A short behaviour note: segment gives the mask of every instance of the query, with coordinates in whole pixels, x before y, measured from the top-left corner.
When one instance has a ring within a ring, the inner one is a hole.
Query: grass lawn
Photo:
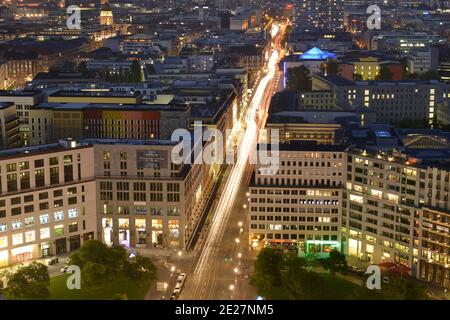
[[[105,283],[102,287],[94,288],[83,288],[83,284],[80,290],[69,290],[66,285],[66,281],[69,276],[68,274],[64,274],[52,277],[51,276],[50,291],[50,299],[55,300],[111,300],[116,293],[126,294],[129,300],[143,300],[150,286],[151,281],[134,281],[124,276],[120,276],[114,277],[114,280]]]
[[[367,290],[366,292],[362,286],[350,281],[338,277],[334,277],[330,274],[326,272],[316,272],[324,281],[322,292],[320,300],[357,300],[361,299],[366,300],[383,300],[387,298],[381,293]],[[275,300],[286,300],[290,298],[284,287],[277,287],[279,288],[274,288],[268,296]],[[365,292],[362,296],[361,292]]]

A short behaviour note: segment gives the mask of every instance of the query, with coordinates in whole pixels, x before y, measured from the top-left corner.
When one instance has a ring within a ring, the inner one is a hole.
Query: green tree
[[[116,293],[113,297],[112,300],[128,300],[128,296],[125,294]]]
[[[157,273],[157,269],[150,259],[141,255],[137,255],[133,262],[128,262],[126,269],[126,273],[131,279],[138,280],[152,280],[156,279]]]
[[[324,64],[322,66],[322,72],[328,74],[338,74],[340,71],[339,65],[338,61],[334,60],[329,60]]]
[[[50,279],[47,266],[33,261],[32,263],[19,269],[17,272],[9,274],[7,277],[7,287],[3,290],[3,294],[9,299],[23,299],[40,300],[48,298],[50,294],[49,289]]]
[[[270,248],[262,249],[257,258],[254,265],[254,273],[251,279],[251,284],[255,286],[261,294],[266,295],[272,290],[282,284],[281,274],[282,260],[282,255]]]
[[[426,293],[426,288],[420,285],[415,281],[395,276],[391,276],[388,283],[382,285],[382,292],[391,300],[426,300],[428,297]]]
[[[423,80],[439,80],[440,78],[439,72],[435,70],[430,70],[420,75],[420,79]]]
[[[324,285],[324,280],[316,273],[307,271],[306,268],[308,262],[303,258],[298,257],[287,259],[284,263],[286,271],[282,274],[283,286],[288,292],[289,298],[297,300],[302,299],[318,299],[322,296]]]
[[[304,91],[308,91],[312,90],[312,81],[310,76],[310,72],[308,68],[304,66],[299,66],[297,67],[289,68],[287,71],[287,87],[289,90]]]
[[[322,264],[324,268],[330,272],[333,276],[337,273],[335,272],[345,273],[348,269],[348,267],[346,259],[345,254],[342,253],[335,249],[334,250],[330,252],[329,257],[326,258],[322,260]]]
[[[131,82],[141,82],[142,80],[142,74],[141,67],[138,61],[136,60],[135,59],[132,63],[131,68]]]
[[[387,66],[383,65],[381,65],[379,72],[376,77],[376,80],[383,81],[388,81],[393,79],[393,74]]]
[[[109,273],[106,266],[102,264],[88,261],[89,262],[85,263],[81,271],[82,280],[85,285],[89,287],[101,285],[103,283],[109,278],[113,278],[113,274]]]

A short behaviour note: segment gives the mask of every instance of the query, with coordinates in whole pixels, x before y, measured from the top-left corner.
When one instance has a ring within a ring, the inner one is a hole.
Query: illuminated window
[[[55,221],[60,221],[64,219],[64,213],[61,211],[56,212],[54,213],[54,217]]]
[[[40,222],[42,224],[46,224],[50,222],[49,214],[43,214],[39,216]]]
[[[31,242],[35,241],[35,231],[29,231],[25,232],[25,242]]]
[[[4,248],[8,246],[8,238],[7,236],[3,236],[1,237],[0,238],[0,248]]]
[[[356,202],[362,204],[363,204],[363,198],[362,196],[358,196],[356,195],[350,194],[350,201]]]
[[[23,243],[23,234],[21,233],[17,233],[19,234],[14,234],[12,237],[12,244],[14,245],[18,245]]]
[[[78,217],[78,210],[76,209],[69,209],[68,211],[68,215],[69,219],[75,218]]]
[[[54,228],[55,236],[59,236],[64,234],[64,225],[56,225]]]
[[[40,229],[40,239],[45,239],[50,238],[50,228],[44,228]]]

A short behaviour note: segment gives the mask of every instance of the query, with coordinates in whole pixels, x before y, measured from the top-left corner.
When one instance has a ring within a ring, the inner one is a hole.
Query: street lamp
[[[239,238],[236,238],[235,241],[238,245],[240,242]]]
[[[238,253],[238,255],[237,255],[240,260],[242,256],[242,253]]]
[[[240,226],[241,228],[243,224],[240,220],[238,223],[239,228]]]
[[[235,287],[232,283],[229,287],[230,290],[233,291]]]

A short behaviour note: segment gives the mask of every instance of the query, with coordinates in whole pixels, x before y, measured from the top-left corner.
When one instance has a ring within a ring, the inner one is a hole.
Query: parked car
[[[177,279],[177,283],[185,284],[184,283],[184,282],[186,278],[186,273],[179,273]]]
[[[56,257],[52,257],[45,260],[45,261],[47,265],[48,266],[57,264],[59,261],[60,260]]]
[[[66,265],[62,267],[60,271],[64,273],[66,273],[69,267],[69,265]]]
[[[383,278],[383,283],[388,284],[390,282],[389,277],[385,276]]]
[[[175,288],[173,292],[173,294],[176,294],[177,295],[181,293],[181,287],[182,287],[180,283],[177,283],[175,286]]]
[[[176,294],[172,294],[169,299],[172,300],[176,300],[177,299],[177,295]]]

